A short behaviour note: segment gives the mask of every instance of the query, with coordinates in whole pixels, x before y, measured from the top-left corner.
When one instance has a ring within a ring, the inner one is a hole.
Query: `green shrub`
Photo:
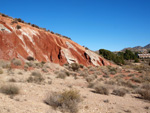
[[[78,104],[81,100],[81,97],[78,91],[74,90],[67,90],[69,91],[59,92],[54,92],[45,99],[47,100],[44,100],[45,103],[53,107],[53,108],[57,108],[61,110],[63,112],[67,112],[74,113],[78,112]]]
[[[96,84],[94,88],[96,93],[107,95],[109,94],[109,91],[107,87],[101,84],[97,84],[97,86]]]
[[[14,95],[19,94],[19,90],[20,91],[18,87],[12,84],[8,84],[10,85],[5,85],[1,87],[0,91],[5,94],[10,95]]]

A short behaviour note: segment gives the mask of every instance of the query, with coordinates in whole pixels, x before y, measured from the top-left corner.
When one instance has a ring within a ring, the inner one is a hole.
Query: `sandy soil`
[[[83,100],[79,105],[79,113],[150,113],[150,102],[137,98],[135,98],[136,94],[127,94],[123,97],[116,96],[111,94],[107,95],[103,95],[99,94],[93,92],[93,89],[86,87],[89,85],[88,84],[84,78],[80,77],[77,78],[79,79],[74,79],[74,77],[70,76],[65,79],[56,78],[56,76],[58,75],[54,74],[53,68],[50,72],[46,73],[42,72],[43,77],[46,78],[44,82],[40,84],[34,83],[29,83],[25,80],[32,74],[30,73],[34,70],[26,71],[18,69],[13,69],[11,73],[8,73],[8,69],[3,69],[3,74],[0,74],[0,84],[1,86],[5,84],[14,84],[18,86],[21,89],[19,94],[15,96],[11,96],[1,93],[0,94],[0,113],[61,113],[58,109],[55,110],[50,106],[44,103],[44,99],[46,99],[47,95],[53,92],[61,91],[69,89],[75,89],[79,90]],[[14,78],[17,82],[9,82],[10,78]],[[58,70],[64,69],[61,67],[57,67],[57,71]],[[52,80],[52,85],[48,82]],[[145,109],[145,107],[149,107],[149,109]],[[21,72],[22,74],[18,73]],[[41,69],[36,69],[39,70]]]

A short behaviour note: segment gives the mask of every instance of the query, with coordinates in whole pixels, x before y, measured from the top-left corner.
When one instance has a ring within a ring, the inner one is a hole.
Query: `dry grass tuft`
[[[98,83],[100,84],[96,84],[94,88],[96,93],[107,95],[109,94],[109,91],[107,87],[102,84]]]
[[[50,95],[48,95],[48,96],[44,102],[49,105],[53,107],[53,108],[57,108],[61,110],[63,112],[67,112],[74,113],[78,112],[78,103],[82,100],[80,95],[78,91],[74,90],[71,89],[71,90],[60,92],[54,92]]]
[[[0,74],[3,74],[3,71],[0,67]]]
[[[126,92],[127,92],[126,89],[122,88],[118,89],[114,89],[112,93],[113,95],[122,96],[122,97],[125,96]]]
[[[12,84],[8,84],[10,85],[5,85],[1,87],[0,91],[5,94],[10,95],[14,95],[19,94],[20,89],[16,86]]]
[[[22,64],[21,60],[19,59],[14,59],[16,58],[12,59],[11,63],[12,62],[15,66],[21,66]]]

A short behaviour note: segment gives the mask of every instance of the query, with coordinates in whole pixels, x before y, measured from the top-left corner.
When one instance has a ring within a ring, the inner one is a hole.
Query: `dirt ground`
[[[0,75],[0,85],[2,86],[6,84],[13,84],[19,87],[20,91],[19,95],[12,96],[1,93],[0,94],[0,113],[61,113],[61,111],[57,109],[54,109],[50,106],[44,103],[44,101],[48,95],[52,92],[57,92],[65,90],[74,89],[78,90],[83,100],[79,105],[79,109],[78,113],[150,113],[150,102],[142,99],[136,98],[137,94],[128,93],[123,97],[113,95],[110,93],[109,95],[105,95],[94,93],[92,88],[88,88],[88,83],[85,79],[85,78],[78,76],[75,80],[74,76],[70,76],[65,79],[57,78],[57,74],[55,74],[55,70],[56,71],[64,69],[64,67],[53,65],[50,70],[46,73],[41,71],[40,69],[36,69],[36,71],[40,71],[45,80],[39,84],[40,83],[32,83],[27,82],[28,77],[32,75],[30,74],[35,70],[30,70],[26,71],[22,69],[12,69],[10,73],[7,69],[3,69],[3,73],[1,74]],[[10,79],[14,78],[16,82],[11,82]],[[111,87],[117,87],[115,85]],[[111,93],[111,88],[110,91]]]

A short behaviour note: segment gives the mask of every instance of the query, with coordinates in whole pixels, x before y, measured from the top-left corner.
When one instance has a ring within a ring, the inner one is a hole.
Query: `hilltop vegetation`
[[[135,53],[129,50],[125,50],[125,52],[122,52],[114,53],[108,50],[104,49],[100,49],[99,52],[99,54],[103,56],[105,58],[109,60],[111,60],[117,64],[120,65],[125,64],[125,60],[134,60],[134,62],[139,62],[138,55],[138,54],[136,51]]]

